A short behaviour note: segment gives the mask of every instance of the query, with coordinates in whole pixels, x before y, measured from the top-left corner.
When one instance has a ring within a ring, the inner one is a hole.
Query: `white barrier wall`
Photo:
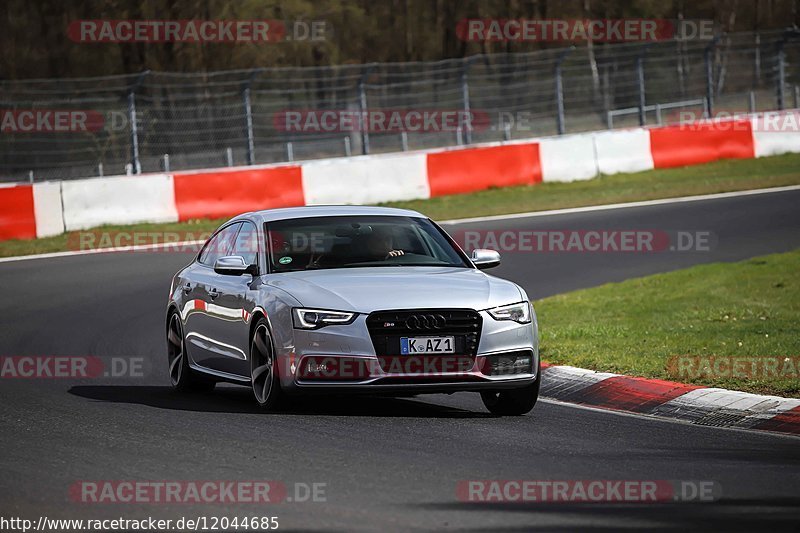
[[[596,176],[598,172],[594,154],[594,143],[592,134],[580,134],[554,138],[545,138],[540,140],[540,158],[543,181],[569,181],[590,179]]]
[[[308,162],[302,164],[302,180],[306,205],[321,204],[365,204],[392,201],[430,198],[430,192],[427,174],[427,155],[423,153],[411,153],[407,154],[369,156],[349,159],[333,159]]]
[[[44,237],[62,234],[65,230],[62,209],[61,182],[42,182],[33,185],[34,213],[36,225],[36,237]]]
[[[65,181],[62,184],[63,212],[66,231],[86,229],[106,224],[128,224],[144,222],[170,222],[178,220],[172,175],[157,174],[155,175],[127,176]]]
[[[595,147],[595,155],[599,172],[608,175],[619,173],[630,173],[654,169],[653,158],[651,152],[650,135],[648,130],[641,128],[635,129],[593,133]]]
[[[775,112],[759,114],[751,117],[756,158],[787,153],[800,152],[800,115],[796,110],[787,112]]]

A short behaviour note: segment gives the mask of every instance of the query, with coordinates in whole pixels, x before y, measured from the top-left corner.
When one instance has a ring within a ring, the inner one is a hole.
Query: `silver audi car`
[[[476,250],[468,257],[446,232],[422,214],[407,210],[360,206],[314,206],[245,213],[223,224],[207,241],[193,262],[177,273],[172,280],[166,318],[169,376],[174,387],[182,391],[212,389],[218,381],[250,386],[260,407],[273,411],[299,394],[357,392],[403,396],[427,393],[479,392],[488,411],[498,415],[519,415],[529,412],[537,401],[540,383],[537,318],[524,290],[514,283],[485,274],[483,270],[499,265],[501,256],[493,250]]]

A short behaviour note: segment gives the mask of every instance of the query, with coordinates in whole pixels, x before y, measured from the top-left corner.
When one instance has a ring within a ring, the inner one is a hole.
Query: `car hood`
[[[440,267],[366,267],[360,268],[316,270],[275,274],[264,277],[265,284],[285,290],[304,306],[366,313],[384,309],[441,308],[467,308],[480,310],[520,301],[522,297],[520,290],[514,283],[487,275],[479,270],[464,268]]]

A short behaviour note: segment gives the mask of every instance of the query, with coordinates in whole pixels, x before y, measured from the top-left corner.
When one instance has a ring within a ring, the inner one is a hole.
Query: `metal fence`
[[[667,41],[655,43],[599,44],[515,54],[492,54],[435,62],[392,63],[305,68],[280,68],[200,73],[145,72],[111,77],[0,81],[0,108],[4,110],[54,109],[91,110],[105,117],[100,131],[71,133],[0,133],[0,181],[24,181],[266,163],[427,148],[678,121],[682,112],[756,111],[798,106],[800,78],[800,37],[796,30],[777,31],[720,35],[712,41]],[[387,132],[368,131],[298,132],[279,127],[283,110],[327,110],[362,113],[372,110],[462,110],[485,117],[481,127]]]

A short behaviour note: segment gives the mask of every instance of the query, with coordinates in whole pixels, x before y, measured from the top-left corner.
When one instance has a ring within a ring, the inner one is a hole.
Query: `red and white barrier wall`
[[[686,166],[724,159],[753,158],[800,151],[800,124],[787,128],[786,119],[800,116],[796,110],[676,126],[605,131],[460,148],[331,159],[288,164],[86,179],[0,187],[0,240],[41,237],[108,224],[181,221],[199,218],[222,218],[253,210],[313,204],[363,204],[427,198],[516,185],[532,185],[540,182],[586,180],[604,174]]]
[[[28,239],[61,234],[65,230],[61,202],[61,182],[46,182],[33,185],[0,185],[0,241],[12,239]]]

